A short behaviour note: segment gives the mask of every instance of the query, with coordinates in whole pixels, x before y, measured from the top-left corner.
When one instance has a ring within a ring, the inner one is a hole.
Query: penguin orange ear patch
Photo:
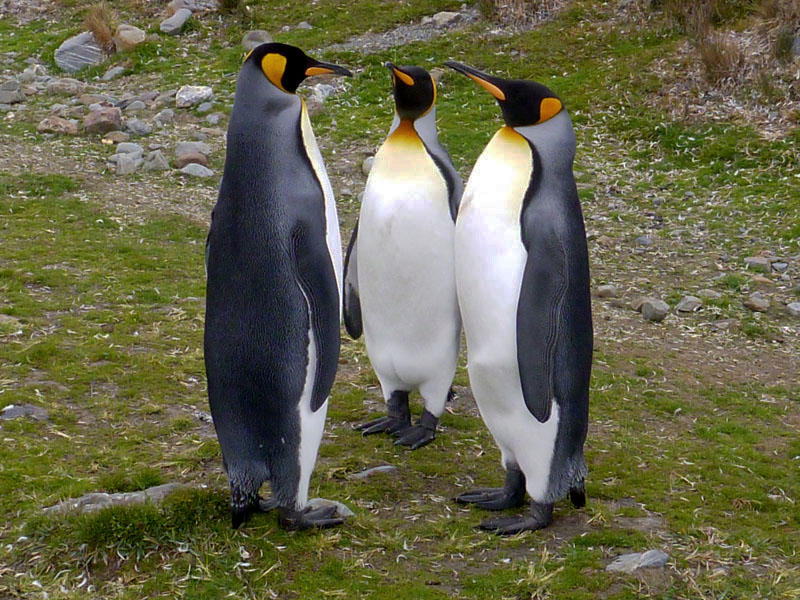
[[[263,58],[261,62],[262,70],[268,79],[278,88],[286,92],[281,82],[284,74],[287,61],[286,57],[280,54],[274,53],[268,53]]]
[[[559,99],[552,97],[547,97],[542,100],[540,104],[540,118],[538,123],[543,123],[559,113],[563,105]]]

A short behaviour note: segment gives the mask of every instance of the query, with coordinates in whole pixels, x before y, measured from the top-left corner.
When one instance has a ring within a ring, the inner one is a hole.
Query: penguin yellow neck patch
[[[412,121],[408,119],[403,119],[391,135],[387,139],[387,143],[393,144],[401,143],[422,146],[422,143],[415,129]]]
[[[268,53],[263,58],[261,62],[262,70],[268,79],[277,87],[283,91],[289,93],[283,86],[281,81],[285,71],[287,60],[283,55],[275,53]]]
[[[549,97],[543,99],[540,104],[540,118],[537,124],[545,122],[560,112],[562,108],[562,102],[556,98]]]

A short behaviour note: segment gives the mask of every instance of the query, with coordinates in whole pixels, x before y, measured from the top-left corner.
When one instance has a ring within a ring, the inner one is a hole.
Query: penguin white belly
[[[409,132],[395,132],[378,152],[368,181],[360,214],[358,240],[358,275],[365,339],[371,362],[384,387],[406,390],[420,388],[421,394],[440,395],[443,403],[457,362],[460,324],[455,286],[453,249],[454,225],[449,210],[447,185],[419,139]]]
[[[470,382],[481,414],[502,451],[504,463],[516,463],[526,476],[527,491],[535,501],[543,499],[547,492],[550,467],[558,426],[558,407],[554,404],[550,420],[541,424],[528,410],[522,394],[517,356],[516,321],[518,301],[527,254],[521,240],[520,213],[525,192],[530,181],[532,162],[531,150],[524,138],[512,130],[503,127],[494,137],[477,161],[466,187],[457,220],[455,237],[456,273],[459,303],[467,341]]]
[[[325,201],[326,235],[326,241],[335,273],[340,297],[340,315],[341,313],[341,297],[343,270],[342,248],[337,211],[333,191],[325,168],[324,163],[313,132],[305,103],[303,101],[302,106],[301,127],[304,145],[316,175],[321,184]]]

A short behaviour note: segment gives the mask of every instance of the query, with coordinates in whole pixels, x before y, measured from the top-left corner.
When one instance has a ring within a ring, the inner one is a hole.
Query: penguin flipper
[[[549,419],[555,394],[554,370],[556,351],[568,332],[561,316],[561,310],[568,284],[568,264],[563,242],[551,219],[530,205],[523,216],[523,242],[529,251],[523,275],[517,310],[517,355],[522,391],[527,408],[538,421],[544,423]]]
[[[358,285],[357,248],[358,219],[352,233],[348,246],[344,265],[343,306],[345,328],[350,336],[354,339],[358,339],[363,334],[363,327]]]
[[[310,326],[313,332],[317,356],[316,372],[311,401],[311,411],[317,411],[327,399],[334,381],[340,348],[339,323],[339,298],[333,266],[325,243],[316,242],[311,238],[309,229],[302,224],[295,227],[292,233],[292,248],[296,277],[308,304]]]

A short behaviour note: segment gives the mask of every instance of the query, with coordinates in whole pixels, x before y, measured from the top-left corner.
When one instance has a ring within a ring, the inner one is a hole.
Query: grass
[[[127,213],[103,198],[114,175],[38,172],[12,164],[0,174],[0,312],[11,320],[0,328],[0,405],[34,404],[50,411],[50,421],[3,421],[0,453],[0,598],[102,598],[332,598],[797,598],[798,572],[798,385],[789,354],[772,353],[777,335],[792,350],[796,325],[777,313],[752,316],[740,301],[758,286],[740,259],[766,248],[790,257],[800,252],[797,132],[768,142],[750,125],[733,122],[691,123],[669,117],[651,101],[662,85],[651,66],[686,39],[662,20],[637,28],[588,1],[578,1],[533,31],[489,33],[486,23],[368,55],[320,50],[314,55],[356,68],[356,76],[329,100],[314,125],[330,167],[352,148],[368,154],[384,137],[392,111],[385,60],[431,68],[452,57],[503,76],[542,80],[565,99],[577,128],[577,167],[588,228],[621,244],[620,252],[590,242],[594,279],[675,301],[706,286],[723,294],[696,314],[651,326],[596,299],[597,347],[592,385],[591,428],[587,445],[589,506],[581,512],[559,503],[551,529],[502,540],[474,529],[486,515],[449,501],[467,486],[501,484],[500,454],[470,401],[463,363],[455,380],[460,397],[444,415],[438,441],[415,453],[397,449],[384,437],[361,438],[351,428],[382,408],[362,342],[343,339],[342,362],[310,495],[340,499],[357,513],[345,527],[320,532],[286,533],[272,514],[259,515],[238,532],[229,529],[226,484],[214,430],[195,415],[207,409],[202,358],[204,223],[143,208]],[[159,89],[209,80],[222,107],[228,105],[241,55],[238,41],[251,25],[271,30],[278,40],[316,48],[460,6],[460,2],[318,1],[312,15],[301,3],[245,3],[252,9],[197,18],[185,36],[146,43],[123,55],[134,76]],[[447,71],[439,91],[438,115],[441,138],[464,176],[500,122],[495,101],[466,78]],[[117,507],[86,515],[43,516],[40,508],[90,492],[129,492],[174,480],[194,485],[156,506]],[[72,9],[54,29],[0,22],[0,52],[17,51],[20,70],[31,42],[39,38],[43,58],[81,23]],[[608,573],[603,568],[618,554],[661,547],[671,555],[668,569],[631,576]],[[34,133],[36,119],[53,100],[33,96],[29,115],[2,122],[0,135],[37,147],[58,143]],[[215,183],[188,184],[145,173],[135,183],[186,202]],[[651,211],[662,217],[654,249],[638,255],[624,244],[652,223]],[[726,317],[740,320],[740,331],[715,338],[702,324]],[[763,364],[770,371],[748,378],[722,369],[728,351],[731,365]],[[398,471],[358,481],[348,476],[379,464],[393,464]],[[358,208],[354,203],[341,203],[342,230],[349,230]],[[85,140],[70,151],[106,152],[97,141]],[[130,23],[137,6],[120,3],[120,19]],[[732,256],[719,273],[714,265],[723,251]],[[301,19],[312,23],[313,30],[292,29]],[[719,23],[741,17],[725,12]],[[91,81],[104,67],[81,76]],[[653,194],[666,200],[654,209]]]

